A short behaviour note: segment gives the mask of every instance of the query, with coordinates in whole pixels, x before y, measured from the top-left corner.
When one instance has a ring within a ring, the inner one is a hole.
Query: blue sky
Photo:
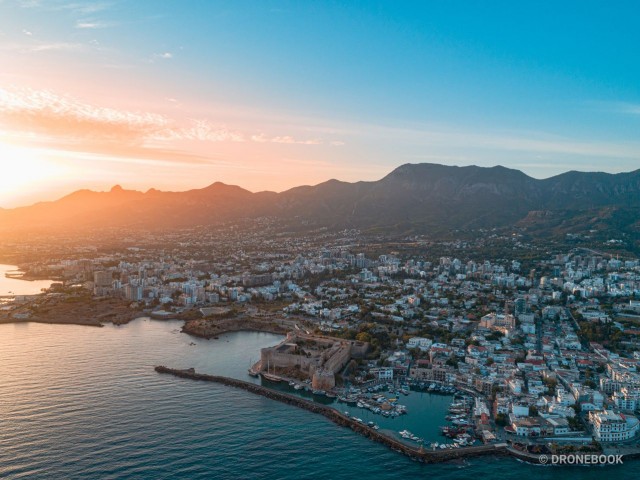
[[[456,165],[501,165],[521,169],[539,179],[573,169],[618,172],[640,168],[640,63],[639,3],[635,2],[554,2],[424,1],[420,2],[186,1],[171,0],[83,2],[51,0],[0,0],[0,64],[12,66],[0,73],[0,88],[5,91],[4,105],[0,100],[0,129],[6,142],[37,150],[53,165],[60,190],[77,184],[81,176],[90,186],[101,187],[116,180],[112,166],[118,164],[121,181],[134,187],[196,187],[219,179],[255,190],[280,190],[302,183],[317,183],[330,178],[375,180],[402,163],[426,161]],[[33,117],[44,113],[66,101],[62,114],[78,119],[95,108],[90,136],[52,128],[46,119],[34,126]],[[130,115],[158,115],[157,124],[172,124],[171,132],[127,131],[128,152],[108,147],[114,121],[118,129],[139,127],[140,119]],[[29,123],[16,113],[17,98],[29,98]],[[111,108],[102,131],[97,114]],[[48,92],[43,102],[37,93]]]

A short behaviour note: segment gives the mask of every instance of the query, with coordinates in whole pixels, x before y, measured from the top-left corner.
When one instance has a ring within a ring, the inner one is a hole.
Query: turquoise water
[[[126,326],[97,328],[67,325],[12,324],[0,325],[0,478],[182,478],[235,479],[254,478],[295,479],[299,478],[334,479],[370,478],[374,479],[421,478],[428,476],[451,479],[481,476],[506,479],[539,478],[597,478],[606,474],[633,478],[640,475],[640,462],[630,462],[620,467],[533,467],[508,458],[497,459],[485,457],[452,464],[422,465],[312,413],[225,386],[155,374],[153,365],[163,364],[249,379],[245,374],[251,359],[256,359],[259,348],[276,343],[281,337],[273,334],[245,332],[222,336],[219,340],[198,340],[179,333],[181,323],[138,320]],[[410,407],[406,422],[419,413],[408,402],[420,397],[414,393],[402,401]],[[439,412],[451,398],[441,397],[443,405],[432,407]]]
[[[393,436],[397,439],[403,441],[398,431],[407,430],[424,439],[427,447],[431,442],[448,443],[453,442],[440,435],[440,426],[448,424],[445,418],[448,413],[448,408],[452,401],[453,397],[449,395],[432,394],[424,392],[412,392],[409,396],[399,395],[397,399],[398,403],[407,406],[408,414],[397,417],[386,417],[374,413],[367,409],[341,403],[336,400],[331,400],[326,397],[318,397],[306,392],[296,391],[286,383],[273,384],[268,382],[267,386],[281,390],[330,405],[342,412],[348,411],[350,416],[355,416],[362,419],[366,423],[373,420],[380,427],[380,431]],[[396,397],[395,395],[383,390],[377,393],[385,394],[389,398]],[[419,444],[409,441],[405,441],[408,445],[416,446]]]

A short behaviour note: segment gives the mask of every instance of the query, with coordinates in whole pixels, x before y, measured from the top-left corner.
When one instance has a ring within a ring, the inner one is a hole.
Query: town
[[[623,256],[579,246],[556,245],[548,248],[526,242],[521,237],[487,233],[474,239],[435,242],[421,238],[388,239],[364,236],[356,230],[322,231],[312,236],[280,231],[268,218],[251,224],[148,235],[113,232],[84,239],[3,243],[2,257],[19,265],[25,278],[50,278],[56,281],[44,294],[3,299],[0,321],[34,321],[64,305],[67,317],[79,303],[102,304],[108,309],[120,308],[118,317],[102,311],[100,319],[120,324],[141,316],[184,319],[184,332],[209,338],[234,330],[263,330],[287,334],[281,344],[256,353],[251,373],[271,382],[287,381],[292,390],[308,391],[389,416],[407,414],[399,399],[411,390],[456,394],[443,433],[460,445],[505,442],[524,453],[576,451],[637,452],[640,439],[640,310],[640,261],[630,255]],[[405,430],[399,434],[409,441],[423,440]],[[431,441],[425,448],[439,448]]]

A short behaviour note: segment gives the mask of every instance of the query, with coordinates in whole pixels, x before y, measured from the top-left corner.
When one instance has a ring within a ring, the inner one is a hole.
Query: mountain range
[[[533,232],[552,231],[557,233],[612,230],[632,235],[640,233],[640,170],[616,174],[571,171],[546,179],[535,179],[520,171],[499,166],[488,168],[473,166],[459,167],[434,164],[404,164],[379,180],[350,183],[332,180],[313,186],[301,186],[282,192],[251,192],[240,187],[216,182],[204,188],[180,192],[168,192],[151,189],[146,192],[126,190],[116,186],[107,192],[79,190],[58,200],[12,209],[0,209],[0,231],[20,232],[99,227],[156,228],[176,228],[267,216],[279,219],[291,227],[302,230],[323,227],[331,229],[354,228],[373,232],[446,234],[447,232],[506,227],[520,228]]]

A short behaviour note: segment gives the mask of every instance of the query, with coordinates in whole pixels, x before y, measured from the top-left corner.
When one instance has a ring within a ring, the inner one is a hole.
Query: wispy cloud
[[[96,45],[78,43],[66,42],[29,41],[27,42],[5,43],[0,45],[0,50],[5,51],[9,51],[26,54],[31,53],[60,52],[86,52],[98,49]]]
[[[148,113],[131,112],[95,106],[80,102],[70,97],[58,95],[49,91],[38,91],[23,89],[11,91],[0,89],[0,122],[13,129],[25,129],[29,131],[74,140],[85,138],[104,141],[120,141],[127,140],[133,142],[139,141],[169,127],[169,120],[162,116]]]
[[[588,102],[585,102],[588,108],[604,112],[627,115],[640,115],[640,104],[636,103],[621,101],[613,102],[592,101]]]
[[[174,58],[174,54],[170,52],[162,52],[160,53],[156,53],[152,54],[149,58],[144,61],[151,64],[153,64],[157,60],[161,61],[170,60]]]
[[[215,124],[206,120],[191,120],[191,124],[187,127],[171,128],[162,129],[153,135],[154,139],[167,140],[192,140],[218,142],[228,141],[237,142],[244,142],[245,138],[241,133],[232,130],[221,124]]]
[[[70,11],[79,14],[90,14],[106,10],[113,4],[109,2],[70,2],[63,0],[20,0],[19,3],[22,8],[35,9],[47,11]]]
[[[86,30],[101,29],[109,28],[117,25],[113,22],[108,22],[97,20],[78,20],[75,25],[76,29]]]
[[[620,111],[623,113],[634,115],[640,115],[640,104],[635,104],[625,103],[620,105]]]
[[[292,144],[315,145],[319,145],[323,143],[320,139],[310,139],[300,140],[288,135],[284,136],[279,136],[269,137],[263,133],[251,136],[251,141],[259,143],[269,143]]]
[[[86,45],[78,43],[58,42],[53,42],[51,43],[40,43],[29,48],[29,50],[34,52],[57,51],[82,51],[88,48]]]
[[[239,143],[250,142],[280,144],[319,145],[325,142],[319,139],[299,139],[289,135],[270,136],[263,133],[255,135],[244,133],[219,122],[213,122],[207,119],[178,119],[155,113],[124,110],[93,105],[65,95],[60,95],[50,91],[23,89],[0,89],[0,128],[12,132],[15,138],[29,139],[31,143],[60,148],[137,157],[166,159],[171,156],[201,161],[200,155],[191,156],[181,150],[190,142],[218,142]]]

